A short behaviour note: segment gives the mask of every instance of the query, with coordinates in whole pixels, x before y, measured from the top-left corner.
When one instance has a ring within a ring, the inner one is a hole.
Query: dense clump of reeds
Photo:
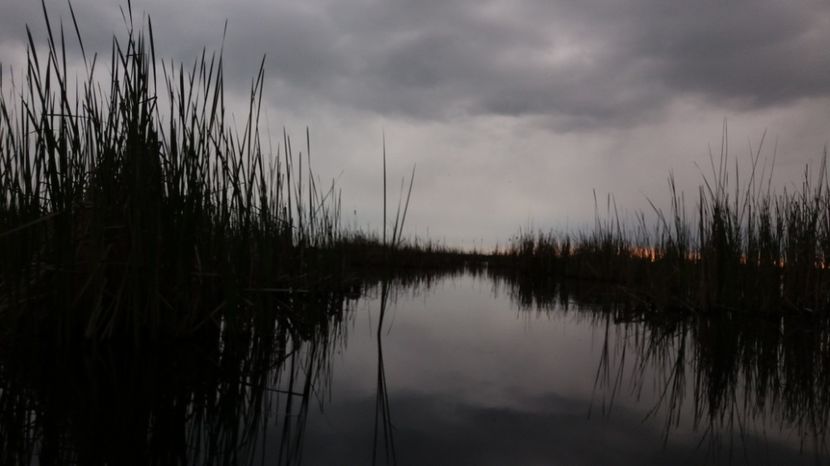
[[[87,56],[71,5],[72,18],[86,74],[83,80],[71,77],[63,24],[56,28],[43,8],[48,35],[45,48],[40,48],[29,32],[28,62],[22,88],[0,80],[0,314],[11,333],[17,324],[38,325],[41,313],[48,313],[62,333],[101,337],[125,332],[188,331],[243,302],[242,292],[308,284],[309,270],[327,269],[318,262],[327,260],[311,253],[339,241],[339,195],[334,186],[323,188],[311,172],[310,141],[306,133],[306,150],[296,155],[287,133],[273,154],[263,145],[259,127],[265,61],[251,83],[247,112],[241,130],[230,126],[225,104],[222,54],[202,54],[190,67],[158,62],[149,18],[145,28],[135,29],[129,3],[124,18],[129,26],[126,41],[114,40],[109,63],[110,82],[103,86],[96,78],[98,56]]]
[[[652,204],[657,220],[655,227],[648,227],[645,214],[639,214],[636,228],[628,229],[622,224],[609,197],[606,219],[598,218],[593,231],[576,235],[522,232],[514,238],[506,249],[497,252],[490,261],[511,273],[534,279],[544,276],[593,279],[617,283],[655,304],[697,312],[710,310],[824,312],[830,311],[830,275],[827,270],[830,257],[830,186],[825,155],[817,174],[811,174],[808,166],[800,190],[776,192],[771,189],[772,170],[759,166],[760,148],[752,154],[747,181],[741,183],[738,162],[733,171],[727,167],[726,142],[717,161],[712,157],[712,175],[704,178],[698,194],[696,215],[687,216],[685,196],[678,192],[673,176],[669,176],[670,206],[666,211]]]

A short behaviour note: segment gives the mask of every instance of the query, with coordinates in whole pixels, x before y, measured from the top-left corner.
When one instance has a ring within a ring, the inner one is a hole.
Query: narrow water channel
[[[465,273],[421,280],[409,285],[369,282],[355,290],[332,295],[297,292],[269,296],[252,312],[181,343],[125,350],[111,344],[60,352],[40,341],[23,340],[0,353],[0,464],[120,464],[501,465],[830,464],[826,432],[830,415],[830,334],[824,321],[802,322],[786,316],[694,315],[620,304],[598,289],[577,285],[532,286],[484,273]]]
[[[384,306],[382,289],[357,303],[347,322],[328,375],[328,386],[316,393],[316,404],[308,413],[302,458],[308,464],[607,464],[827,464],[826,447],[822,439],[824,426],[809,422],[812,412],[792,413],[793,407],[747,389],[747,382],[739,372],[722,387],[712,387],[712,371],[691,347],[701,345],[679,324],[663,335],[642,323],[616,321],[612,315],[567,301],[545,306],[520,306],[507,285],[498,285],[486,277],[464,276],[446,278],[423,290],[391,289]],[[728,394],[719,398],[711,393],[717,389]]]

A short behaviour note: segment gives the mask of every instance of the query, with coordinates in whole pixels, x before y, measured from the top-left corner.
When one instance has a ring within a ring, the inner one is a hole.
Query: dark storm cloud
[[[242,20],[243,30],[235,32],[243,43],[260,44],[270,55],[271,74],[287,86],[286,92],[300,90],[333,103],[389,115],[430,118],[485,114],[550,116],[576,128],[628,124],[639,121],[677,97],[689,95],[750,110],[827,94],[830,83],[830,56],[823,51],[830,40],[827,7],[820,2],[740,1],[663,2],[658,0],[533,2],[405,1],[398,0],[320,4],[301,10],[281,6],[264,15],[275,20],[256,28],[257,19]]]
[[[638,56],[651,58],[660,64],[658,78],[671,89],[680,92],[696,92],[712,100],[729,99],[751,108],[778,104],[801,98],[826,95],[830,85],[830,57],[824,52],[830,37],[828,6],[822,2],[787,2],[772,0],[753,2],[708,0],[692,2],[674,2],[663,4],[648,0],[635,10],[641,14],[629,20],[627,49]]]
[[[278,106],[301,107],[311,101],[386,115],[433,119],[470,115],[542,116],[574,128],[630,125],[653,115],[676,97],[691,96],[745,110],[786,104],[799,99],[827,95],[830,85],[830,56],[824,52],[830,40],[830,15],[823,1],[785,2],[780,0],[667,2],[661,0],[575,1],[374,0],[289,2],[178,2],[175,7],[156,0],[135,3],[134,8],[152,14],[165,53],[189,62],[203,45],[218,45],[225,17],[230,21],[226,55],[230,80],[241,87],[248,84],[262,54],[268,54],[269,95]],[[84,15],[83,27],[106,51],[110,34],[119,32],[117,8],[78,0],[75,9]],[[21,40],[19,20],[37,18],[37,1],[2,7],[0,41]]]
[[[124,31],[124,22],[118,3],[102,5],[94,0],[73,0],[72,4],[75,10],[85,41],[95,50],[108,53],[112,38],[118,33]],[[45,43],[47,37],[42,5],[40,1],[9,1],[0,5],[0,45],[11,44],[27,45],[26,25],[31,29],[35,43]],[[55,34],[59,34],[61,23],[63,24],[65,35],[69,43],[74,45],[76,36],[67,1],[46,1],[46,7]],[[124,7],[126,13],[126,1]]]

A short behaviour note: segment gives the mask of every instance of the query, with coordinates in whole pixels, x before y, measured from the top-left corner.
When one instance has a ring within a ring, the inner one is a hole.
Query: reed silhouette
[[[591,230],[573,234],[522,230],[503,248],[496,250],[488,259],[490,266],[508,275],[525,276],[527,281],[574,279],[604,282],[619,286],[660,310],[677,310],[690,313],[745,312],[750,314],[827,313],[830,309],[830,276],[827,265],[830,254],[830,189],[826,152],[815,174],[807,165],[800,191],[775,192],[772,187],[772,165],[761,164],[761,147],[752,153],[751,163],[742,169],[736,160],[734,171],[730,171],[725,129],[720,157],[712,157],[711,175],[703,176],[694,215],[688,214],[684,195],[679,193],[673,175],[669,176],[669,209],[665,211],[651,203],[657,222],[650,227],[644,213],[639,213],[633,226],[623,221],[611,196],[607,198],[605,215],[596,207],[596,222]]]

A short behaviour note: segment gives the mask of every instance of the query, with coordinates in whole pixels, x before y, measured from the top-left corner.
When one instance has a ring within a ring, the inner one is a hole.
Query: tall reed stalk
[[[158,60],[149,17],[137,29],[129,1],[124,16],[128,27],[125,40],[114,40],[109,60],[109,83],[95,79],[102,60],[86,54],[75,13],[70,4],[72,25],[83,60],[84,79],[72,77],[64,23],[54,24],[44,6],[47,36],[45,49],[40,48],[28,28],[27,64],[22,89],[0,81],[0,315],[15,322],[40,321],[40,313],[56,319],[66,336],[80,329],[86,337],[99,338],[125,332],[187,331],[213,318],[218,309],[231,309],[242,301],[241,292],[291,284],[314,268],[323,268],[309,257],[310,251],[335,244],[340,238],[340,198],[334,184],[324,189],[311,170],[310,135],[306,133],[306,154],[294,152],[291,139],[286,132],[275,154],[265,151],[259,124],[262,107],[265,59],[252,81],[242,128],[231,127],[224,92],[223,55],[203,52],[190,67]]]

